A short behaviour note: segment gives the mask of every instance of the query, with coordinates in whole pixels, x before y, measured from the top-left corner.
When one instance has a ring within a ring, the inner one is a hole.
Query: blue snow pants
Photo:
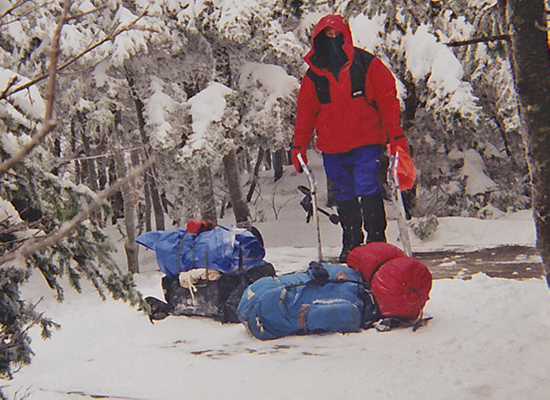
[[[360,197],[383,192],[383,189],[379,179],[381,164],[380,160],[384,150],[383,145],[371,145],[353,149],[347,153],[331,154],[323,153],[323,162],[326,174],[333,185],[333,193],[337,202],[346,202]]]

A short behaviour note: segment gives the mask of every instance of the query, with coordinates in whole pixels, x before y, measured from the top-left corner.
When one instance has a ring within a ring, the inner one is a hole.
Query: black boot
[[[350,200],[352,201],[340,202],[337,203],[337,208],[343,232],[343,236],[342,243],[343,245],[341,253],[339,257],[339,262],[346,263],[348,254],[351,250],[363,243],[364,237],[362,229],[362,223],[361,206],[357,200]]]
[[[365,229],[367,233],[367,243],[376,242],[386,242],[385,230],[387,225],[384,203],[382,193],[361,197],[361,204],[363,215]]]

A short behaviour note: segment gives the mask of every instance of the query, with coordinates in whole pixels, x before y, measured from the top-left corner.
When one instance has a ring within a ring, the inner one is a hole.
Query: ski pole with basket
[[[318,257],[318,261],[323,262],[322,245],[320,227],[319,214],[319,210],[317,204],[317,186],[312,172],[304,161],[301,154],[298,154],[298,159],[303,170],[306,175],[310,189],[312,215],[315,221],[317,237]]]
[[[399,180],[398,171],[400,160],[400,152],[398,151],[391,158],[390,163],[390,167],[388,171],[389,178],[388,180],[390,184],[392,201],[396,207],[397,211],[397,219],[400,237],[405,253],[411,258],[413,255],[410,238],[408,225],[406,217],[406,213]]]

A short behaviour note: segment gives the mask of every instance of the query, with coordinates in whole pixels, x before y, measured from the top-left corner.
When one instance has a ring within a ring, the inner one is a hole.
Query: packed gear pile
[[[211,225],[207,230],[178,230],[179,243],[173,240],[175,236],[168,231],[163,235],[155,234],[155,238],[170,238],[163,246],[154,245],[140,236],[137,242],[156,251],[159,268],[166,274],[162,279],[164,301],[153,297],[145,298],[150,307],[149,316],[151,321],[163,319],[170,315],[205,316],[226,323],[242,323],[252,335],[264,341],[291,335],[327,332],[355,332],[374,327],[381,331],[398,327],[411,326],[415,329],[426,322],[422,311],[428,299],[432,284],[432,276],[426,266],[391,244],[380,242],[357,246],[348,256],[348,265],[329,264],[312,261],[306,271],[277,275],[274,266],[262,259],[265,252],[258,230],[250,239],[243,231],[233,235],[232,249],[228,254],[234,255],[231,264],[220,269],[218,263],[206,255],[224,252],[211,246],[221,246],[228,252],[228,243],[223,240],[213,240],[212,235],[223,235],[235,229],[215,227]],[[191,239],[195,243],[201,243],[201,234],[207,239],[208,246],[193,246],[184,249],[181,243]],[[188,258],[181,252],[193,252],[193,257],[201,262],[188,264],[180,261]],[[245,253],[254,256],[245,264]],[[250,240],[238,241],[239,233]],[[197,226],[195,221],[187,227]],[[176,265],[168,265],[169,260]]]

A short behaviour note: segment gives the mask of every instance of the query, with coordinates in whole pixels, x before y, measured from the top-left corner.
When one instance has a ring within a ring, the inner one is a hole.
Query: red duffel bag
[[[350,252],[347,261],[349,266],[361,272],[365,280],[369,283],[374,297],[382,315],[387,318],[391,317],[409,321],[413,321],[420,317],[423,309],[428,300],[432,285],[432,276],[429,270],[422,262],[406,255],[402,250],[395,246],[384,242],[375,242],[370,244],[357,247]]]

